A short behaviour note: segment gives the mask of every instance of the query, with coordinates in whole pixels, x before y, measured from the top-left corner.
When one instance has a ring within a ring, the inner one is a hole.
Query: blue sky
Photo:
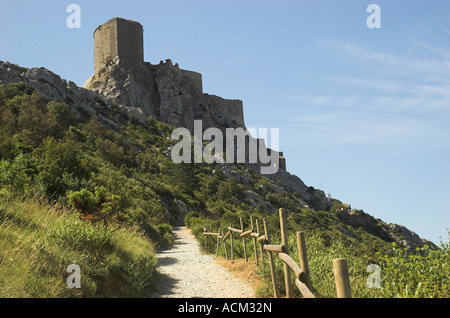
[[[375,1],[339,1],[237,0],[121,1],[46,1],[0,0],[0,58],[25,67],[45,67],[80,86],[93,72],[93,30],[116,15],[141,22],[144,28],[144,59],[154,64],[169,58],[182,68],[202,73],[204,93],[243,100],[246,126],[257,128],[280,128],[280,149],[286,154],[288,171],[299,176],[305,183],[321,189],[332,196],[387,222],[402,224],[422,237],[440,243],[439,235],[446,240],[450,219],[450,1]],[[67,6],[73,2],[81,7],[81,29],[70,29],[66,26]],[[374,2],[381,8],[381,28],[368,28],[366,7]]]

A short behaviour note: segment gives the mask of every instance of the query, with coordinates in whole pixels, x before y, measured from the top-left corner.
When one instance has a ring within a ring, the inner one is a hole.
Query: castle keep
[[[143,45],[143,28],[141,24],[137,22],[120,18],[114,18],[99,27],[94,31],[94,62],[95,74],[99,71],[108,60],[116,56],[133,61],[137,63],[144,62]]]

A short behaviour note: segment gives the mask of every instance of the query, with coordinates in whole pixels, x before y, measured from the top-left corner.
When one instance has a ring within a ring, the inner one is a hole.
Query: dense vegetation
[[[281,190],[280,186],[243,165],[207,164],[174,164],[167,150],[175,143],[169,139],[173,128],[150,117],[144,125],[131,117],[112,126],[95,116],[89,116],[80,110],[76,117],[68,104],[44,99],[39,93],[22,83],[0,86],[0,297],[63,297],[146,296],[154,282],[156,262],[155,249],[172,244],[172,226],[184,221],[183,205],[193,212],[188,213],[187,223],[198,234],[202,226],[239,226],[239,217],[243,218],[248,229],[251,215],[261,220],[266,217],[275,242],[279,237],[279,222],[273,212],[282,207],[288,212],[288,227],[293,233],[298,230],[307,231],[312,278],[319,296],[334,296],[334,288],[331,270],[331,258],[348,257],[355,284],[355,296],[395,296],[448,297],[449,256],[447,248],[406,257],[399,250],[394,252],[390,243],[378,235],[376,229],[370,231],[344,223],[336,212],[340,207],[335,205],[329,212],[300,207],[298,194]],[[382,264],[383,285],[382,291],[364,288],[367,277],[366,266],[371,263]],[[68,264],[79,264],[82,270],[82,289],[69,289],[65,286]],[[262,198],[268,205],[253,202],[244,195],[250,192]],[[261,295],[271,295],[268,287],[260,291]],[[261,275],[268,277],[267,268],[261,267]],[[118,112],[111,110],[111,114],[102,113],[105,118]],[[313,208],[313,202],[306,202]]]
[[[168,189],[164,181],[155,181],[154,172],[164,168],[159,165],[157,146],[163,146],[166,140],[157,132],[168,128],[161,123],[153,122],[146,127],[129,124],[121,130],[108,129],[95,117],[76,117],[66,103],[44,100],[42,96],[22,83],[0,86],[0,296],[6,297],[15,296],[145,296],[154,278],[156,263],[154,250],[156,246],[172,244],[171,226],[163,219],[161,196],[169,200],[174,192]],[[66,267],[73,263],[80,265],[83,278],[82,289],[70,291],[65,285]]]

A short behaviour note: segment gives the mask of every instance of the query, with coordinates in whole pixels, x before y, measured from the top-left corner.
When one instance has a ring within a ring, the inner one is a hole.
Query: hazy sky
[[[280,149],[286,154],[288,171],[299,176],[306,184],[323,190],[336,198],[387,222],[402,224],[422,237],[439,243],[439,236],[448,239],[446,229],[450,226],[450,1],[349,1],[251,0],[109,1],[12,1],[0,0],[0,58],[25,67],[45,67],[80,86],[93,72],[93,30],[116,15],[140,22],[144,28],[144,59],[153,64],[169,58],[182,68],[203,73],[203,92],[223,97],[243,100],[246,127],[280,129]],[[67,28],[68,4],[79,4],[81,28]],[[372,13],[366,10],[371,3],[380,7],[380,28],[369,28],[366,21]]]

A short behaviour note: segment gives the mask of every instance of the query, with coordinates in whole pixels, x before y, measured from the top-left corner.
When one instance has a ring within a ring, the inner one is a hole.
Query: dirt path
[[[155,298],[191,298],[195,297],[206,298],[250,298],[254,297],[254,290],[246,282],[235,277],[225,268],[217,264],[213,257],[209,255],[201,254],[199,250],[198,243],[188,228],[184,227],[174,228],[174,244],[172,248],[161,251],[157,254],[158,262],[159,279],[156,292],[149,296]]]

